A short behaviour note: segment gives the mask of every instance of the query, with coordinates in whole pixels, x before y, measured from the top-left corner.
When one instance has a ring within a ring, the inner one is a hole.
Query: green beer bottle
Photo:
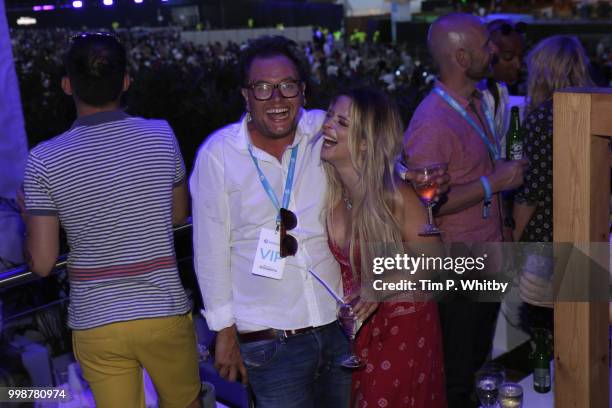
[[[511,110],[510,127],[506,137],[506,158],[509,160],[519,160],[523,158],[523,146],[522,133],[520,127],[520,121],[519,110],[517,106],[513,106]]]
[[[536,345],[534,356],[534,367],[533,380],[534,390],[539,393],[548,393],[551,389],[551,377],[550,354],[548,337],[546,329],[534,329],[534,333]]]

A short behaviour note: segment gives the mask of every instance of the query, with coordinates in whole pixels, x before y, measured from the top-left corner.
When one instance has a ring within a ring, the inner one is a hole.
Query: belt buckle
[[[302,333],[299,332],[300,329],[295,329],[293,330],[280,330],[281,334],[281,338],[286,340],[287,339],[291,337],[295,336]]]
[[[278,337],[280,341],[280,342],[285,343],[287,342],[290,336],[288,335],[286,330],[278,330]]]

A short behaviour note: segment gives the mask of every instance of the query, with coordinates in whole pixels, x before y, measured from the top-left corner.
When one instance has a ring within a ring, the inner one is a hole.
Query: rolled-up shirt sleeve
[[[217,157],[208,150],[208,143],[199,151],[190,181],[190,189],[192,198],[194,265],[204,304],[204,316],[210,329],[217,331],[235,324],[233,305],[232,282],[230,259],[230,226],[228,197],[225,190],[223,157]]]

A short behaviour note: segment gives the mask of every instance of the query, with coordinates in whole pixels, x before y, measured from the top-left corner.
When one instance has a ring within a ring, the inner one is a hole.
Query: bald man
[[[482,102],[482,95],[476,88],[477,84],[490,73],[490,66],[496,47],[490,40],[488,31],[478,18],[465,14],[451,14],[440,18],[431,25],[428,36],[429,49],[439,68],[439,78],[434,89],[418,107],[405,134],[405,150],[411,166],[420,166],[446,161],[451,179],[450,190],[437,207],[437,215],[443,241],[451,243],[489,243],[503,241],[499,192],[519,187],[523,182],[524,161],[500,162],[500,148],[497,142],[492,115]],[[458,291],[456,296],[440,304],[440,316],[443,332],[448,401],[451,408],[475,406],[471,397],[475,372],[481,367],[490,353],[499,303],[475,303]]]

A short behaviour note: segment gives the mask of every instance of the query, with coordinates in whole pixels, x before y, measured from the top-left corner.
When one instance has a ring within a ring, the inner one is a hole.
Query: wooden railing
[[[612,90],[601,88],[585,89],[567,89],[554,95],[553,191],[554,243],[572,243],[587,256],[573,263],[571,259],[558,291],[559,296],[555,305],[555,408],[609,408],[609,374],[608,311],[609,275],[596,269],[593,262],[584,262],[590,258],[600,265],[609,265],[609,246],[595,243],[609,243],[610,195],[610,159],[609,140],[612,136]],[[563,297],[569,290],[587,297],[575,301]]]

